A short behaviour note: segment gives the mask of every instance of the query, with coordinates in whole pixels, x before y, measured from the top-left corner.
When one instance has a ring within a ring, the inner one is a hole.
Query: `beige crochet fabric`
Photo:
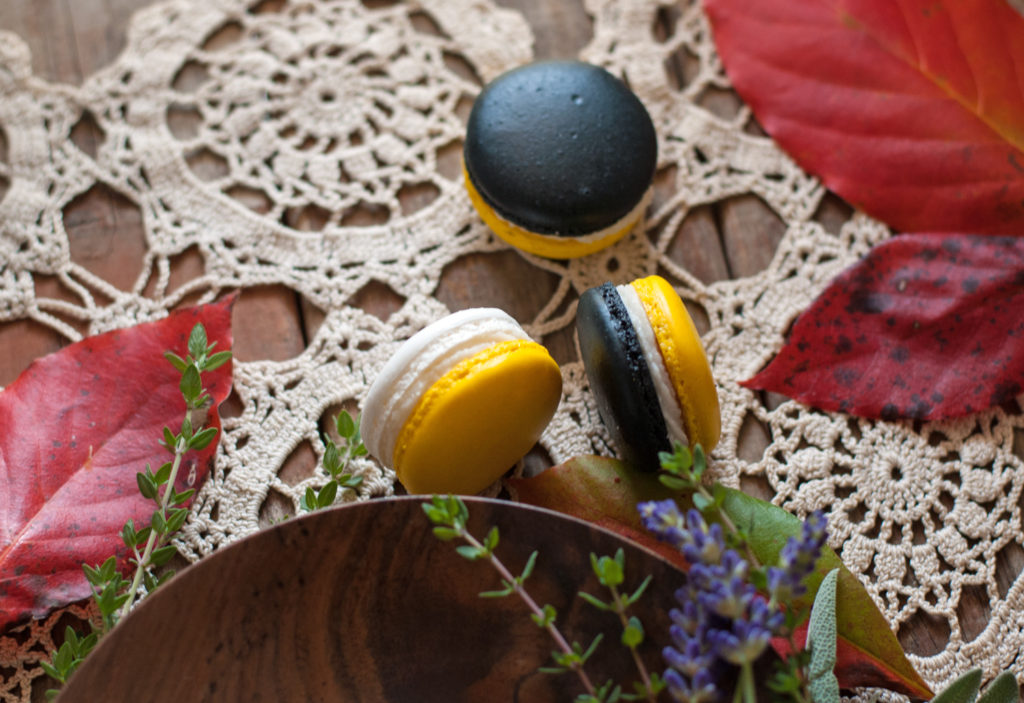
[[[308,485],[325,481],[320,475],[293,486],[276,475],[285,458],[304,440],[322,451],[316,423],[328,406],[362,397],[376,372],[400,341],[448,311],[433,295],[443,267],[464,254],[505,249],[476,218],[456,176],[441,175],[437,155],[462,139],[459,112],[480,87],[451,69],[446,57],[463,57],[484,81],[531,58],[531,32],[522,17],[485,0],[422,0],[379,7],[352,0],[259,4],[244,0],[171,0],[137,13],[123,55],[78,87],[50,84],[32,74],[27,47],[13,34],[0,33],[0,125],[9,146],[0,180],[10,185],[0,204],[0,321],[31,318],[75,340],[80,334],[56,315],[87,321],[90,334],[160,317],[184,297],[199,291],[206,302],[227,289],[273,283],[287,285],[327,314],[305,352],[290,361],[237,363],[234,382],[245,411],[226,422],[216,469],[201,491],[178,547],[192,561],[257,530],[260,507],[271,490],[296,501]],[[745,476],[763,476],[774,490],[776,503],[800,515],[818,507],[830,512],[831,543],[862,580],[895,629],[921,612],[949,623],[949,643],[935,656],[910,658],[926,679],[937,685],[975,664],[990,678],[1006,667],[1023,677],[1024,579],[996,577],[997,556],[1005,549],[1020,554],[1023,463],[1011,450],[1022,416],[997,409],[960,422],[922,425],[863,421],[786,402],[773,410],[739,384],[772,357],[792,320],[836,274],[890,234],[885,226],[858,213],[834,236],[813,219],[825,190],[768,140],[745,133],[746,109],[727,122],[698,106],[695,98],[709,86],[728,87],[704,17],[697,3],[680,2],[680,18],[666,40],[651,33],[663,4],[653,0],[588,0],[595,36],[581,56],[625,77],[650,111],[659,133],[660,166],[675,165],[673,192],[633,235],[607,251],[569,262],[530,261],[561,278],[552,299],[533,320],[520,320],[536,338],[573,324],[575,294],[610,277],[619,283],[659,271],[676,279],[681,296],[705,309],[711,326],[704,338],[722,401],[723,439],[712,457],[718,478],[734,486]],[[786,233],[769,267],[755,276],[705,285],[666,254],[685,216],[697,206],[752,192],[785,222]],[[122,292],[72,261],[61,212],[69,202],[99,182],[129,198],[142,212],[148,250],[143,273],[132,292]],[[541,442],[556,462],[580,453],[612,453],[578,362],[564,365],[564,401]],[[0,637],[0,701],[24,701],[60,614]],[[372,280],[384,282],[406,300],[387,322],[343,303]],[[967,642],[957,615],[963,589],[984,590],[991,612],[987,628]],[[195,246],[206,264],[202,277],[168,293],[170,258]],[[94,158],[75,147],[68,134],[87,109],[106,135]],[[741,428],[754,421],[770,431],[770,447],[755,461],[736,456]],[[362,459],[363,486],[345,501],[390,494],[395,476]],[[319,232],[296,231],[282,224],[283,214],[310,206],[327,220]],[[185,156],[205,149],[222,157],[225,167],[212,181],[193,173]],[[75,303],[37,297],[34,276],[55,276],[81,300]],[[683,51],[696,68],[685,87],[677,88],[665,73],[666,59]],[[413,213],[402,212],[398,193],[413,186],[437,192],[434,201]],[[353,209],[373,207],[382,224],[356,227],[344,218]],[[187,131],[168,126],[173,114],[189,115]],[[247,208],[247,198],[264,203],[264,215]]]

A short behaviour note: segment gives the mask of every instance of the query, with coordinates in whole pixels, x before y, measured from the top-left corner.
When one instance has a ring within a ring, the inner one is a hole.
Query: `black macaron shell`
[[[591,390],[595,397],[600,414],[623,460],[641,470],[654,471],[659,467],[658,452],[671,450],[667,430],[650,373],[640,347],[640,343],[619,293],[610,282],[588,290],[580,298],[576,320],[581,352]]]
[[[600,67],[579,61],[537,62],[507,72],[490,83],[476,99],[468,121],[464,155],[467,171],[480,196],[503,218],[535,233],[576,236],[604,229],[628,214],[639,202],[651,183],[656,165],[657,143],[653,122],[640,101],[622,82]]]

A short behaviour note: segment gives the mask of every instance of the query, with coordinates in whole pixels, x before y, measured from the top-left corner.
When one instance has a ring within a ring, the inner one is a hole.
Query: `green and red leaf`
[[[36,361],[0,394],[0,511],[0,629],[31,617],[40,618],[52,610],[92,595],[81,565],[101,563],[112,554],[124,555],[120,529],[130,517],[138,530],[148,524],[154,505],[139,494],[136,476],[149,463],[154,471],[171,457],[161,444],[164,426],[179,429],[186,407],[178,388],[180,373],[162,357],[166,350],[187,355],[187,341],[195,323],[201,322],[219,350],[231,349],[231,298],[219,303],[176,311],[162,320],[88,338]],[[185,455],[176,491],[200,487],[214,462],[216,443]],[[231,363],[227,363],[203,378],[213,400],[206,422],[219,429],[217,409],[231,389]]]
[[[838,276],[797,320],[786,344],[766,368],[742,385],[755,389],[775,391],[822,409],[890,420],[901,416],[932,421],[960,416],[1011,400],[1024,390],[1024,238],[975,235],[921,235],[899,235],[873,248],[865,258]]]
[[[654,477],[630,471],[618,460],[582,455],[531,478],[510,480],[519,501],[572,515],[614,531],[645,546],[657,545],[659,554],[675,551],[656,541],[643,529],[636,506],[638,502],[663,499],[671,495]],[[887,622],[857,578],[843,566],[838,556],[828,549],[817,565],[805,597],[788,605],[794,608],[809,608],[819,583],[832,568],[840,568],[837,596],[837,627],[838,631],[836,675],[842,687],[881,686],[917,698],[931,698],[932,692],[911,665]],[[747,537],[756,556],[765,564],[776,564],[779,553],[789,537],[799,536],[803,522],[781,508],[727,488],[722,509]],[[686,567],[676,552],[674,563]],[[689,507],[686,500],[677,498],[684,509]],[[785,643],[775,642],[777,649]]]
[[[847,201],[900,231],[1024,235],[1024,50],[1024,18],[1003,0],[802,0],[704,0],[717,47],[731,82],[767,132],[801,165]]]

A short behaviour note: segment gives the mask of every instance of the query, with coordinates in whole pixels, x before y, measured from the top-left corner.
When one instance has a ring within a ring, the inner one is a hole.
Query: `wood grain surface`
[[[422,499],[406,497],[350,505],[287,521],[215,553],[176,577],[117,627],[88,658],[59,697],[59,702],[130,701],[165,703],[213,701],[453,703],[517,701],[540,703],[571,700],[582,690],[575,676],[538,674],[553,646],[546,632],[534,625],[519,598],[480,599],[478,592],[501,587],[496,574],[488,562],[469,562],[455,553],[455,544],[436,540],[420,507]],[[650,573],[653,584],[634,608],[649,633],[667,633],[669,622],[664,605],[681,584],[682,574],[650,553],[586,523],[535,508],[494,500],[468,499],[471,532],[480,538],[495,524],[503,537],[497,554],[518,575],[534,548],[540,552],[527,588],[538,603],[556,606],[565,636],[586,646],[600,632],[605,638],[588,669],[627,683],[635,678],[629,658],[618,656],[621,626],[615,613],[601,613],[575,596],[580,589],[604,598],[605,594],[589,568],[589,554],[613,555],[620,546],[625,550],[629,593]],[[649,666],[660,668],[660,642],[651,635],[641,651]]]
[[[32,49],[34,73],[49,80],[74,84],[111,61],[125,45],[125,30],[130,15],[151,0],[3,0],[0,4],[0,28],[18,33]],[[783,223],[758,197],[745,195],[694,209],[681,225],[669,254],[701,280],[711,282],[756,273],[768,264],[783,233]],[[74,260],[119,287],[131,288],[140,270],[143,252],[142,225],[137,207],[107,188],[95,188],[70,204],[64,213]],[[485,304],[504,308],[517,319],[529,319],[542,307],[556,281],[512,250],[465,256],[445,268],[435,295],[452,310]],[[244,289],[234,313],[235,352],[240,360],[289,359],[302,351],[324,315],[284,285]],[[499,4],[520,10],[532,26],[536,38],[535,53],[540,58],[572,57],[590,39],[592,26],[580,0],[498,0]],[[67,340],[45,327],[29,321],[0,324],[0,386],[9,384],[34,358],[61,348]],[[907,650],[927,656],[942,649],[950,631],[946,622],[921,614],[902,626],[898,636]],[[293,628],[298,625],[279,617],[280,626],[291,632],[289,649],[260,649],[263,659],[250,662],[253,675],[266,670],[287,670],[296,654],[326,656],[326,650],[309,651]],[[959,615],[965,636],[982,631],[990,610],[984,588],[963,593]],[[384,318],[404,302],[385,286],[370,284],[348,302]],[[749,415],[740,432],[739,457],[758,461],[771,440],[768,429]],[[291,483],[313,474],[316,454],[304,443],[288,458],[281,472]],[[815,216],[828,230],[837,231],[853,210],[830,193]],[[699,103],[716,114],[734,115],[740,100],[728,91],[712,90],[698,97]],[[576,357],[571,330],[542,339],[559,362]],[[202,259],[188,251],[173,262],[172,280],[182,282],[202,271]],[[1000,582],[1012,583],[1024,562],[1024,550],[1007,554],[996,567]],[[71,137],[88,152],[103,135],[84,118]],[[264,525],[293,508],[273,492],[260,513]],[[60,298],[63,294],[57,280],[38,275],[35,280],[39,295]],[[685,84],[687,63],[682,59],[666,66],[673,81]],[[745,478],[743,488],[762,497],[770,495],[763,479]],[[698,306],[690,306],[699,329],[707,328],[706,317]],[[541,450],[531,457],[532,464],[541,468],[548,459]],[[659,15],[666,26],[677,16],[670,7]],[[344,609],[344,596],[337,602],[322,600],[324,607]],[[670,183],[671,167],[659,174],[658,184]],[[5,157],[6,146],[0,129],[0,159]],[[358,625],[370,633],[374,629],[367,619]],[[229,401],[225,414],[241,411]],[[1019,437],[1018,453],[1024,455],[1024,437]],[[768,396],[765,401],[772,407],[780,399]],[[1024,0],[1011,0],[1019,10]],[[397,662],[395,676],[404,669]],[[6,185],[0,180],[0,197]]]

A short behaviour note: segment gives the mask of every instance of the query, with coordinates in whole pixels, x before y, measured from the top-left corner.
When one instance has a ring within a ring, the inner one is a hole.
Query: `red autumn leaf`
[[[1024,32],[1024,19],[1003,0],[705,0],[718,51],[733,85],[765,129],[803,168],[819,176],[825,185],[856,206],[901,231],[1024,235]]]
[[[5,487],[0,492],[0,628],[91,596],[82,568],[83,562],[92,565],[124,550],[119,531],[129,517],[139,528],[148,524],[155,505],[140,495],[135,477],[149,462],[155,470],[171,456],[159,443],[164,425],[177,432],[186,408],[179,389],[180,373],[162,357],[165,350],[187,355],[187,341],[194,324],[203,322],[210,342],[216,342],[218,351],[231,348],[230,318],[232,298],[220,303],[177,311],[162,320],[91,337],[36,361],[0,394],[0,473]],[[214,460],[216,441],[203,450],[185,455],[175,490],[201,486]],[[220,428],[217,406],[227,397],[231,386],[231,362],[202,376],[213,400],[207,423]]]
[[[520,501],[571,515],[595,523],[649,547],[653,540],[643,527],[636,506],[640,501],[664,499],[673,495],[652,476],[630,471],[619,461],[598,456],[580,456],[529,479],[511,479],[510,483]],[[837,590],[837,662],[835,673],[842,687],[880,686],[917,698],[931,699],[932,693],[907,659],[895,635],[859,580],[843,566],[838,556],[830,548],[821,558],[808,582],[809,592],[801,599],[787,605],[798,609],[809,608],[821,580],[832,568],[841,568]],[[802,522],[781,508],[727,488],[722,510],[747,536],[751,548],[763,564],[775,564],[787,538],[801,534]],[[776,649],[784,654],[784,642],[772,642]],[[691,507],[677,495],[676,500],[684,508]],[[661,555],[666,546],[654,540]],[[677,553],[674,563],[680,564]],[[805,637],[806,628],[799,635]]]
[[[763,371],[742,384],[750,388],[777,391],[816,407],[875,418],[911,417],[926,420],[949,418],[975,412],[1016,397],[1024,387],[1024,238],[974,235],[901,235],[873,248],[863,260],[841,274],[796,321],[787,344]]]

